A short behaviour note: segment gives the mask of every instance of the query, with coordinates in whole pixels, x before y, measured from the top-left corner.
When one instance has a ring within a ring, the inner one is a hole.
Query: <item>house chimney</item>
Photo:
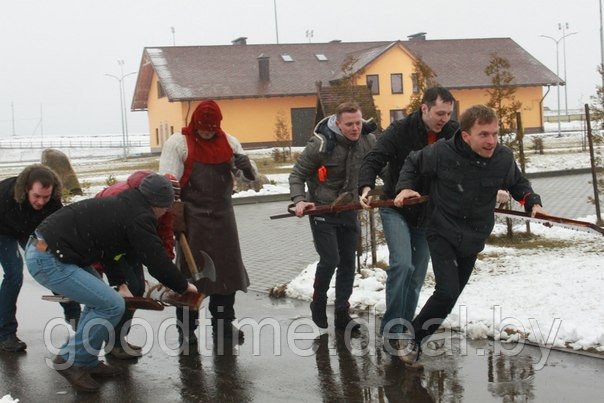
[[[425,41],[427,33],[425,32],[420,32],[410,35],[408,35],[408,40],[413,41]]]
[[[230,42],[234,45],[246,45],[247,43],[247,37],[239,37],[235,39]]]
[[[257,57],[258,63],[259,73],[259,77],[260,81],[264,81],[266,82],[270,81],[269,61],[270,57],[263,54],[261,54]]]

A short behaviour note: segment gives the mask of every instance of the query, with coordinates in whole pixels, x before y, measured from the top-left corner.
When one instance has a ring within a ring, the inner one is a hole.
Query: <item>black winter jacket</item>
[[[41,210],[34,210],[27,199],[20,203],[15,200],[15,186],[17,181],[17,177],[11,177],[0,182],[0,234],[16,238],[21,246],[24,247],[28,238],[33,232],[36,227],[48,216],[63,206],[60,199],[51,198]]]
[[[119,279],[119,270],[125,270],[122,266],[127,264],[121,256],[125,254],[135,254],[148,269],[150,274],[163,284],[180,293],[187,289],[187,281],[168,256],[157,233],[157,221],[150,206],[138,189],[129,189],[116,196],[88,199],[68,205],[50,216],[41,223],[36,230],[49,246],[49,251],[58,258],[61,262],[75,264],[79,266],[87,266],[95,262],[101,262],[107,271],[114,270],[113,277]]]
[[[406,188],[417,190],[423,176],[431,177],[431,184],[429,206],[431,213],[428,222],[428,237],[432,234],[440,235],[449,241],[457,250],[460,256],[468,256],[476,254],[484,248],[485,241],[494,227],[494,211],[498,189],[508,189],[512,197],[519,201],[524,201],[524,208],[531,212],[533,205],[542,203],[538,194],[534,194],[529,182],[521,173],[509,148],[498,144],[491,158],[484,158],[473,152],[461,137],[459,130],[452,139],[438,142],[422,150],[411,153],[403,167],[396,187],[397,193]]]
[[[376,177],[386,168],[385,172],[381,175],[384,182],[384,194],[391,199],[396,196],[395,187],[403,164],[410,152],[423,149],[428,143],[427,132],[420,109],[407,117],[393,122],[381,135],[373,148],[365,157],[362,163],[359,174],[359,191],[366,186],[374,189]],[[408,224],[414,226],[420,226],[423,222],[423,218],[425,214],[425,205],[419,204],[398,209],[404,216]],[[451,138],[458,128],[458,123],[450,120],[437,135],[438,140]],[[425,194],[430,189],[427,181],[420,186],[420,193]]]

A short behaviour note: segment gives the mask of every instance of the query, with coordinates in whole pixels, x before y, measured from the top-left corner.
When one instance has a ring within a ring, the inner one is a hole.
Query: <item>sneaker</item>
[[[123,372],[121,368],[114,366],[108,365],[100,361],[96,367],[86,368],[88,372],[91,376],[107,377],[111,377],[123,374]]]
[[[0,341],[0,350],[11,352],[20,352],[26,350],[27,346],[25,342],[21,341],[16,335],[17,334],[13,334]]]
[[[349,329],[352,331],[359,331],[361,326],[360,324],[352,319],[349,314],[348,309],[335,310],[335,317],[334,324],[336,329],[343,331]]]
[[[72,386],[77,390],[83,392],[95,392],[99,390],[100,386],[91,376],[86,368],[72,365],[67,368],[63,369],[54,368],[61,376],[65,377]],[[62,356],[58,355],[51,361],[59,366],[63,366],[67,363]]]
[[[310,306],[312,317],[313,322],[321,329],[327,329],[328,325],[327,317],[326,312],[326,303],[321,303],[311,302]]]
[[[419,362],[420,357],[422,352],[420,344],[417,340],[414,339],[409,342],[405,348],[399,350],[399,358],[408,366],[414,368],[423,368],[423,364]]]
[[[244,340],[244,332],[234,325],[232,319],[211,319],[212,329],[212,335],[215,340],[221,337],[227,339],[237,340],[241,342]],[[222,329],[218,326],[222,324]]]
[[[116,358],[121,360],[125,360],[134,359],[142,356],[142,351],[139,349],[133,349],[129,348],[127,352],[123,347],[119,346],[114,346],[108,353],[111,357]]]

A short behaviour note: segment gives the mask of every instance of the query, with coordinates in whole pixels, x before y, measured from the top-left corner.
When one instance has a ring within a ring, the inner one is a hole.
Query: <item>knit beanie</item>
[[[171,181],[164,176],[154,173],[152,173],[144,178],[139,187],[140,192],[144,195],[147,201],[154,207],[159,207],[168,208],[173,204],[174,198],[174,192]]]

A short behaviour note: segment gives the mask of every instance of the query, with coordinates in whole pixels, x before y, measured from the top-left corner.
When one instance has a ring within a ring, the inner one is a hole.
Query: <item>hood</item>
[[[17,177],[14,189],[14,198],[17,203],[21,204],[27,200],[27,184],[31,175],[34,170],[41,169],[47,171],[49,175],[53,177],[53,192],[51,198],[60,202],[62,194],[62,183],[58,175],[50,168],[42,164],[33,164],[26,167]]]

